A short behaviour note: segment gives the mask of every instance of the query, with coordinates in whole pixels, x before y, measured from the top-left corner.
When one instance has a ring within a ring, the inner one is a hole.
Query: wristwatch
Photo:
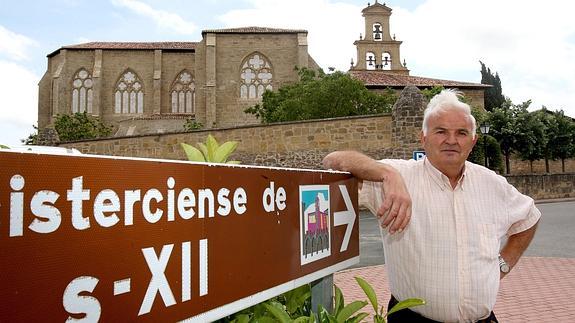
[[[501,272],[504,273],[509,273],[510,269],[510,267],[500,254],[498,257],[499,259],[499,267]]]

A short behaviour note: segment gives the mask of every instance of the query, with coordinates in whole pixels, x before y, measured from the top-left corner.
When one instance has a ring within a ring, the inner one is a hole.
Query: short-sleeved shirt
[[[520,193],[501,176],[486,168],[469,162],[465,163],[464,172],[455,189],[451,187],[449,179],[432,165],[427,159],[417,161],[411,160],[381,160],[399,171],[405,181],[412,200],[412,216],[409,224],[402,232],[391,235],[382,229],[382,238],[391,292],[399,300],[415,297],[425,299],[426,305],[411,309],[431,319],[446,322],[464,322],[473,321],[487,317],[493,309],[499,287],[500,274],[498,260],[501,242],[507,236],[527,230],[537,223],[541,215],[531,198]],[[381,183],[364,181],[360,194],[360,203],[375,214],[383,200]]]

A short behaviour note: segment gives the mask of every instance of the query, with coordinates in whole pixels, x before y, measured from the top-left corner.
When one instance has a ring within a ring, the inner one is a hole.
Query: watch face
[[[510,267],[509,266],[504,259],[500,256],[499,257],[499,263],[500,271],[504,273],[508,273],[510,271]]]

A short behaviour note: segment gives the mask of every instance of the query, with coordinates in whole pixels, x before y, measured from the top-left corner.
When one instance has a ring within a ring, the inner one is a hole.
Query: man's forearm
[[[512,269],[516,265],[523,253],[527,248],[532,240],[535,234],[538,223],[537,223],[530,228],[522,232],[509,236],[507,242],[501,251],[501,255],[503,258],[509,265]]]
[[[411,199],[409,193],[401,175],[396,169],[389,165],[378,162],[367,156],[355,151],[339,151],[328,154],[323,160],[323,164],[325,168],[349,172],[359,179],[375,182],[381,182],[385,196],[383,204],[379,206],[376,215],[382,219],[381,225],[385,227],[390,225],[389,232],[393,233],[397,231],[401,231],[408,225],[411,215]]]
[[[383,182],[389,173],[396,171],[391,166],[378,162],[371,158],[361,153],[354,151],[337,151],[331,153],[324,157],[323,164],[326,169],[331,169],[350,172],[356,177],[361,180],[365,180],[377,182]]]

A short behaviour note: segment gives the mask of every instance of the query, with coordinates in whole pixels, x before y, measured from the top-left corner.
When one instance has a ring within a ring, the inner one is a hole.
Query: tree
[[[34,132],[30,134],[29,135],[28,137],[24,139],[20,139],[20,141],[26,145],[36,145],[38,142],[38,128],[35,124],[34,126],[33,124]]]
[[[553,132],[550,133],[548,146],[550,150],[550,156],[553,160],[557,159],[561,159],[562,165],[562,172],[565,172],[565,159],[575,157],[575,121],[569,117],[565,116],[563,110],[560,110],[553,112],[554,118]]]
[[[478,138],[477,142],[468,158],[468,160],[474,163],[482,165],[485,163],[485,156],[488,155],[487,167],[502,174],[503,168],[501,148],[497,140],[490,135],[484,135],[480,133],[479,126],[487,122],[490,118],[490,113],[476,107],[472,107],[472,114],[476,120],[476,124],[478,125],[478,129],[476,129],[476,134]]]
[[[438,94],[445,89],[444,88],[444,87],[440,85],[436,85],[431,88],[428,88],[421,90],[422,95],[423,94],[427,101],[430,101],[434,96]]]
[[[489,115],[489,122],[491,126],[490,133],[498,142],[505,158],[505,170],[506,174],[510,174],[510,159],[511,155],[514,151],[515,143],[516,139],[517,125],[515,117],[516,109],[508,99],[503,106],[499,108],[495,108]]]
[[[276,91],[266,91],[263,95],[262,103],[249,108],[244,111],[255,116],[265,123],[338,117],[347,116],[376,114],[390,111],[397,98],[392,89],[387,89],[383,95],[371,92],[359,81],[352,78],[348,75],[339,71],[327,75],[321,71],[316,72],[306,68],[298,69],[299,82],[281,87]]]
[[[524,104],[520,106],[516,113],[516,121],[519,126],[517,127],[516,138],[514,149],[518,152],[521,159],[530,161],[530,169],[533,173],[533,161],[543,158],[545,155],[545,148],[548,142],[545,125],[537,113],[528,113],[527,108],[531,101],[527,101],[528,104]]]
[[[502,93],[501,81],[498,73],[492,74],[491,70],[484,63],[480,61],[481,67],[481,73],[482,77],[481,80],[481,84],[485,84],[492,85],[492,87],[485,90],[485,108],[487,111],[491,111],[496,108],[500,107],[504,104],[506,100]]]
[[[75,113],[71,115],[67,114],[57,115],[54,125],[55,128],[61,141],[70,141],[99,138],[108,136],[111,134],[112,128],[107,126],[99,120],[99,118],[88,115],[85,111],[84,113]]]

